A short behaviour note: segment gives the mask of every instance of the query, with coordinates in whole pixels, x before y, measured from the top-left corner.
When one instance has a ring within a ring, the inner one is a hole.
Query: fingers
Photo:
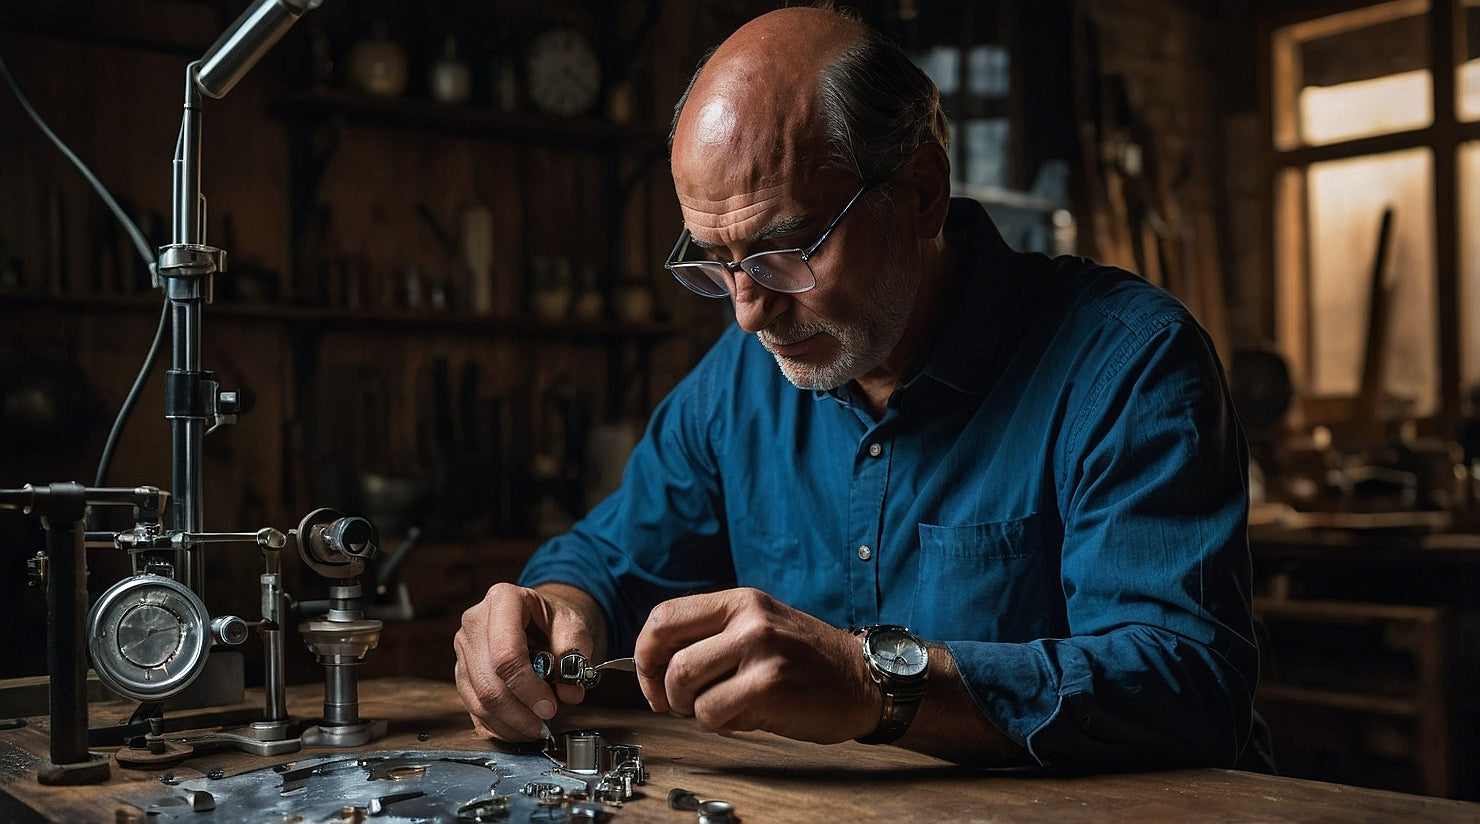
[[[639,687],[655,712],[682,711],[671,704],[666,684],[670,663],[676,654],[698,641],[714,636],[725,629],[727,612],[722,593],[681,597],[664,602],[653,609],[635,643],[634,656],[637,663],[637,678]],[[707,666],[701,670],[708,671],[713,667]]]
[[[705,730],[724,733],[761,729],[795,738],[830,743],[865,734],[877,722],[876,691],[864,667],[857,640],[850,633],[785,605],[756,590],[738,589],[674,599],[653,610],[636,643],[639,684],[653,709],[694,716]]]
[[[548,636],[578,636],[585,632],[563,627],[548,605],[535,591],[500,583],[491,588],[483,601],[464,612],[462,625],[453,641],[458,660],[454,673],[458,693],[478,729],[508,741],[528,741],[540,737],[543,723],[556,714],[557,694],[531,668],[526,627],[536,627]],[[563,690],[568,701],[578,701],[581,696]]]
[[[733,684],[741,667],[742,651],[736,648],[727,635],[719,634],[695,642],[674,654],[665,669],[663,680],[663,689],[669,711],[688,716],[696,715],[696,702],[700,695]],[[715,719],[706,717],[706,726]]]
[[[734,589],[721,592],[682,597],[665,602],[652,611],[635,645],[639,685],[653,710],[694,714],[696,696],[717,682],[729,679],[740,667],[751,645],[744,640],[746,635],[757,630],[765,631],[767,617],[773,613],[777,605],[770,597],[752,589]]]

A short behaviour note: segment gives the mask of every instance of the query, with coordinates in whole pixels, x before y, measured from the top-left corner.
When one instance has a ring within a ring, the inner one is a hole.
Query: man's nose
[[[791,296],[762,287],[747,273],[742,270],[732,270],[732,292],[731,296],[738,324],[748,333],[754,333],[768,326],[772,320],[784,310],[786,302]]]

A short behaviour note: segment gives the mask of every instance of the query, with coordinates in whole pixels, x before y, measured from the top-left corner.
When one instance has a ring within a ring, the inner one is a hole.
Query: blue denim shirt
[[[664,598],[737,585],[754,587],[841,628],[896,622],[948,647],[979,710],[1042,763],[1108,768],[1196,764],[1234,765],[1249,735],[1258,662],[1249,607],[1251,570],[1245,530],[1247,455],[1218,361],[1204,332],[1175,298],[1131,274],[1076,258],[1012,253],[977,203],[956,199],[946,229],[964,279],[939,327],[928,365],[894,395],[876,422],[848,390],[806,392],[791,385],[756,339],[733,326],[656,410],[626,469],[622,486],[565,535],[545,543],[529,562],[521,583],[570,582],[590,592],[608,613],[614,655],[629,651],[650,609]]]

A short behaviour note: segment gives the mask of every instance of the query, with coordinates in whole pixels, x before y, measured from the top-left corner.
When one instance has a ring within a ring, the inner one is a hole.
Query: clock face
[[[870,647],[872,658],[879,668],[894,675],[906,677],[918,674],[925,669],[927,662],[926,650],[909,636],[903,633],[894,631],[873,632],[870,636]]]
[[[172,579],[151,574],[143,574],[118,582],[101,596],[90,612],[88,623],[89,647],[93,665],[101,680],[117,693],[142,701],[163,700],[187,688],[204,667],[209,649],[209,620],[203,603],[193,591]]]
[[[544,113],[573,117],[588,112],[598,99],[601,85],[601,71],[597,57],[588,40],[576,30],[564,28],[546,30],[531,42],[528,54],[527,74],[531,101]]]

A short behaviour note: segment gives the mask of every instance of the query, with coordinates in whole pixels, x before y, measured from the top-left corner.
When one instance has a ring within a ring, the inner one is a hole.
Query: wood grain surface
[[[1329,822],[1335,824],[1406,822],[1480,822],[1480,804],[1218,769],[1066,777],[968,769],[892,747],[848,744],[820,746],[757,733],[723,737],[703,732],[692,721],[639,710],[569,707],[552,723],[553,730],[595,729],[610,743],[640,743],[650,775],[642,796],[611,812],[613,824],[695,822],[697,814],[668,808],[668,791],[679,786],[702,798],[729,801],[745,824],[807,822],[981,822],[985,824],[1055,822],[1203,822]],[[82,787],[42,786],[36,777],[48,754],[47,718],[28,718],[25,727],[0,731],[0,821],[116,822],[174,792],[161,776],[196,777],[221,769],[226,776],[330,750],[319,748],[270,759],[228,750],[202,754],[177,765],[154,770],[124,770],[114,763],[107,783]],[[450,683],[412,679],[376,679],[361,684],[361,716],[390,721],[387,737],[355,751],[432,750],[497,750],[500,746],[475,736]],[[321,711],[322,692],[317,684],[289,688],[289,707],[295,718],[312,718]],[[131,703],[93,705],[94,727],[127,717]]]

